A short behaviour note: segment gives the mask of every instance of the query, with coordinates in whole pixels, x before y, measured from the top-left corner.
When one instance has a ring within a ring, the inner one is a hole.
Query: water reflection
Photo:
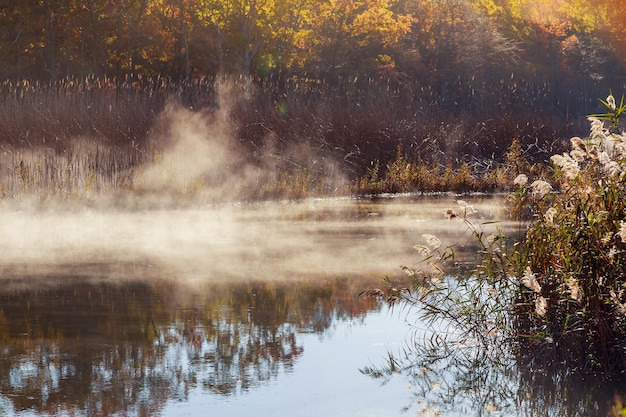
[[[582,377],[557,361],[547,364],[534,360],[532,352],[521,352],[488,321],[477,314],[466,323],[445,318],[428,322],[419,311],[420,307],[417,303],[395,308],[409,309],[417,317],[403,349],[393,351],[376,366],[363,367],[362,371],[375,379],[385,381],[401,377],[406,378],[414,391],[412,403],[426,415],[437,415],[442,417],[461,416],[489,416],[602,417],[623,415],[622,405],[626,396],[625,380],[622,376],[608,382],[602,375]],[[442,296],[439,306],[447,311],[463,308],[451,306],[456,299],[447,293]],[[446,277],[452,283],[473,280],[465,278]],[[451,284],[454,291],[460,292],[459,288]],[[486,327],[475,323],[485,323]],[[474,329],[466,329],[469,324]],[[547,343],[545,349],[551,348]]]
[[[0,293],[0,390],[12,409],[53,415],[77,413],[83,415],[154,415],[168,400],[184,400],[192,389],[199,387],[215,395],[228,396],[247,391],[289,371],[303,354],[302,335],[310,333],[324,335],[336,320],[363,320],[367,312],[378,309],[377,303],[356,298],[364,282],[347,278],[322,281],[295,280],[289,283],[241,281],[235,284],[204,284],[191,287],[165,280],[129,280],[124,282],[64,275],[33,278],[36,285],[24,285],[24,279],[2,281]]]

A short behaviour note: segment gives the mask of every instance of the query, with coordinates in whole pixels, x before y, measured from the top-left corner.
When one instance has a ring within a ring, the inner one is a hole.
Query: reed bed
[[[114,191],[137,191],[136,172],[141,166],[156,162],[155,155],[163,155],[171,144],[165,139],[168,128],[159,120],[168,107],[176,106],[208,117],[227,117],[229,145],[245,164],[266,172],[251,183],[240,186],[250,198],[293,198],[330,193],[353,193],[457,191],[486,191],[503,189],[510,178],[506,152],[514,138],[519,138],[524,158],[534,163],[545,160],[565,143],[556,132],[567,127],[539,117],[522,123],[524,115],[508,113],[487,116],[472,105],[449,112],[449,104],[435,100],[434,92],[425,91],[420,98],[382,79],[325,81],[294,77],[279,80],[203,79],[180,83],[157,77],[116,80],[95,78],[64,80],[51,84],[6,81],[0,85],[0,166],[2,197],[13,198],[27,194],[73,196]],[[206,178],[196,178],[181,186],[184,193],[193,193],[214,185]],[[222,176],[236,178],[240,173],[224,172]]]
[[[72,198],[89,198],[102,193],[132,189],[134,168],[147,162],[145,153],[133,148],[119,149],[106,147],[102,145],[82,143],[60,152],[50,148],[18,149],[5,147],[0,154],[0,188],[3,198],[33,197],[44,200],[51,197]]]
[[[420,323],[429,324],[427,333],[414,341],[416,354],[390,360],[388,369],[369,371],[376,376],[401,368],[408,371],[436,369],[455,374],[458,393],[474,387],[477,368],[487,364],[486,372],[507,379],[503,369],[516,369],[520,371],[513,382],[516,386],[546,387],[531,396],[523,395],[516,400],[531,402],[533,406],[545,407],[550,395],[569,395],[578,389],[582,378],[594,387],[623,385],[626,368],[626,138],[619,117],[626,112],[626,103],[623,98],[619,105],[610,94],[603,102],[608,112],[589,116],[590,134],[584,137],[572,137],[568,151],[551,156],[551,169],[534,170],[532,166],[522,162],[513,181],[514,190],[509,197],[512,215],[527,223],[519,239],[513,239],[502,232],[486,235],[482,225],[470,217],[476,212],[462,200],[460,206],[441,210],[452,221],[462,221],[479,243],[481,260],[467,272],[455,260],[455,246],[444,247],[434,235],[423,235],[425,243],[414,246],[421,261],[418,267],[405,267],[409,281],[389,282],[385,288],[368,290],[362,294],[384,299],[393,305],[419,306]],[[511,406],[489,390],[478,394],[480,403],[490,402],[498,408]],[[589,390],[570,405],[588,411]],[[512,166],[518,151],[512,146],[507,154]],[[562,415],[581,415],[570,410]]]

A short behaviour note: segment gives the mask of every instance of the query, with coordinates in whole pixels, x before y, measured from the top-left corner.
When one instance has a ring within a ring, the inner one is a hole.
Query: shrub
[[[623,101],[617,106],[613,97],[609,97],[604,103],[608,110],[607,114],[590,116],[591,135],[584,139],[577,137],[571,139],[572,148],[570,152],[552,156],[551,160],[554,166],[554,179],[552,185],[541,179],[530,182],[523,173],[515,180],[519,188],[511,198],[518,210],[532,211],[536,219],[531,225],[526,235],[513,253],[511,264],[513,274],[519,278],[521,284],[515,298],[515,328],[519,341],[519,353],[525,360],[538,361],[538,355],[523,353],[541,351],[547,353],[539,359],[548,363],[565,362],[574,371],[600,373],[610,376],[626,372],[626,137],[617,130],[619,116],[626,108]],[[604,119],[610,121],[611,128],[604,127]]]
[[[515,244],[501,233],[486,236],[481,227],[466,217],[472,212],[461,202],[462,210],[447,209],[446,215],[457,220],[462,218],[479,243],[481,259],[473,270],[467,271],[455,263],[454,247],[443,248],[436,238],[427,235],[427,244],[414,246],[423,259],[419,268],[405,268],[410,282],[388,282],[387,288],[365,291],[363,295],[381,298],[393,305],[419,306],[415,335],[410,344],[399,356],[389,354],[389,364],[382,368],[366,367],[362,372],[381,378],[402,371],[414,376],[416,386],[423,389],[426,404],[449,405],[469,399],[480,413],[522,406],[530,410],[529,414],[560,415],[608,415],[606,398],[626,374],[626,134],[619,132],[619,117],[626,109],[623,99],[619,107],[610,95],[604,103],[609,113],[589,117],[592,132],[588,138],[571,138],[571,151],[552,157],[553,171],[551,176],[542,170],[521,171],[513,181],[517,190],[509,197],[514,211],[530,219],[522,238]],[[433,396],[432,386],[445,381],[444,397]],[[618,397],[613,411],[624,409]],[[581,388],[581,378],[587,382]]]
[[[584,139],[577,137],[571,139],[572,151],[552,156],[553,176],[531,179],[522,172],[513,180],[516,190],[510,197],[513,212],[532,220],[521,240],[513,246],[501,246],[502,236],[485,239],[478,226],[463,217],[480,244],[482,259],[477,268],[459,284],[432,287],[417,297],[405,297],[409,302],[424,307],[423,316],[452,323],[458,329],[466,329],[463,338],[480,336],[477,328],[487,331],[489,322],[516,355],[520,366],[527,369],[547,369],[555,364],[573,374],[597,375],[610,379],[626,373],[626,134],[618,132],[619,117],[626,108],[623,99],[618,107],[610,95],[604,103],[608,110],[607,114],[590,116],[591,135]],[[545,171],[529,170],[545,176]],[[610,127],[606,128],[603,121],[610,121]],[[483,297],[495,299],[488,302]]]

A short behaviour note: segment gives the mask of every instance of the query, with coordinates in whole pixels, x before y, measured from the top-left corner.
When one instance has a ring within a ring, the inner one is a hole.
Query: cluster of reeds
[[[520,171],[513,181],[515,191],[510,197],[512,213],[529,222],[524,236],[517,244],[492,247],[495,242],[508,242],[498,236],[487,239],[479,233],[475,233],[481,245],[482,258],[468,280],[461,278],[461,287],[469,285],[471,291],[436,287],[408,301],[424,308],[422,315],[453,323],[456,330],[471,331],[474,339],[481,333],[474,330],[488,331],[488,323],[517,355],[518,365],[523,368],[544,370],[557,365],[569,374],[600,375],[607,378],[615,378],[626,372],[626,134],[619,131],[619,117],[626,109],[624,100],[618,106],[610,95],[604,103],[609,111],[605,114],[590,116],[591,134],[588,138],[572,137],[570,151],[552,156],[553,171],[550,176],[545,170],[529,170],[527,174]],[[433,256],[423,248],[422,253],[432,262]],[[511,159],[517,152],[512,148],[509,152]],[[469,223],[474,231],[480,230]]]
[[[626,373],[626,134],[620,133],[618,124],[620,115],[626,110],[624,100],[618,106],[611,94],[605,102],[608,113],[589,117],[592,133],[586,138],[573,137],[571,151],[552,156],[555,174],[553,179],[530,179],[523,173],[515,181],[518,188],[512,198],[515,207],[534,213],[535,217],[525,237],[512,253],[511,265],[512,273],[519,278],[520,285],[515,298],[515,329],[519,339],[519,355],[523,360],[540,365],[564,363],[574,372],[597,373],[614,376]]]
[[[415,162],[409,161],[405,155],[399,155],[396,160],[385,166],[385,170],[381,169],[380,162],[377,162],[366,176],[358,178],[355,182],[354,190],[358,194],[398,193],[411,192],[443,192],[447,191],[466,192],[485,192],[505,189],[507,185],[504,170],[498,167],[493,169],[485,175],[476,171],[467,163],[463,163],[456,167],[451,164],[441,165],[421,161]]]
[[[90,198],[102,193],[129,190],[133,187],[134,168],[146,162],[145,153],[130,147],[122,149],[110,147],[76,139],[70,148],[60,151],[49,148],[24,149],[5,147],[0,154],[0,194],[1,198],[18,199],[24,197],[33,197],[41,201],[51,198]]]
[[[626,368],[626,134],[619,130],[619,118],[626,109],[623,98],[619,106],[611,94],[604,102],[608,113],[590,116],[591,132],[588,138],[573,137],[570,151],[552,156],[552,172],[534,169],[519,158],[519,149],[511,147],[508,158],[519,162],[513,181],[514,191],[510,196],[511,212],[528,225],[519,242],[503,234],[485,235],[480,225],[466,218],[473,211],[462,201],[460,209],[449,209],[444,213],[451,219],[462,219],[480,245],[480,259],[469,271],[454,263],[454,247],[442,248],[440,241],[433,236],[425,236],[427,244],[414,246],[423,259],[418,268],[404,268],[409,278],[408,283],[388,280],[386,288],[366,291],[364,295],[381,298],[394,305],[418,306],[418,326],[410,347],[399,355],[390,355],[389,364],[381,368],[366,368],[365,372],[376,377],[403,371],[415,376],[416,386],[424,385],[425,401],[432,399],[432,380],[446,381],[446,398],[434,398],[433,403],[451,405],[450,396],[469,396],[481,412],[501,410],[522,403],[531,410],[557,410],[554,415],[590,415],[590,407],[598,411],[595,415],[623,415],[624,410],[618,398],[611,403],[611,383],[622,381]],[[580,392],[581,376],[589,382]],[[592,405],[589,401],[591,391],[598,393]],[[529,395],[527,390],[536,390],[539,385],[540,392]]]
[[[591,134],[586,138],[571,138],[572,150],[552,156],[553,171],[551,176],[544,170],[529,170],[527,174],[520,171],[513,181],[516,190],[510,197],[512,213],[528,221],[528,228],[520,242],[494,249],[489,245],[481,243],[482,260],[467,279],[461,279],[461,287],[469,285],[471,291],[437,287],[408,301],[423,307],[422,317],[433,317],[453,324],[457,332],[464,328],[463,339],[467,340],[469,330],[475,340],[480,333],[473,330],[479,328],[488,333],[488,323],[516,354],[520,368],[547,370],[554,365],[570,374],[599,375],[609,379],[621,376],[626,370],[626,134],[619,131],[619,117],[626,109],[624,100],[618,106],[611,95],[605,102],[609,113],[590,116]],[[439,265],[442,257],[433,258],[428,250],[420,248],[429,261],[436,260]],[[487,239],[490,242],[506,242],[499,237]],[[518,152],[513,148],[509,152],[511,159]],[[479,242],[483,242],[485,237],[476,233]]]
[[[409,161],[418,161],[431,171],[436,169],[444,173],[449,166],[453,172],[459,170],[465,164],[472,168],[474,177],[494,170],[494,163],[501,162],[513,138],[518,138],[524,149],[525,156],[532,162],[544,161],[553,151],[562,149],[561,137],[571,131],[571,125],[556,119],[548,119],[524,112],[488,112],[483,108],[467,106],[451,109],[430,89],[411,92],[411,87],[395,86],[385,80],[367,79],[345,80],[335,83],[292,77],[277,83],[267,82],[254,85],[256,89],[250,100],[234,109],[232,116],[237,126],[238,139],[257,151],[270,145],[275,152],[289,149],[295,144],[308,146],[319,158],[334,160],[348,176],[354,179],[369,176],[378,162],[378,175],[384,175],[398,157],[397,151],[399,146]],[[450,186],[461,188],[465,185],[463,180],[433,185],[433,191]],[[394,183],[377,185],[382,191],[393,192]]]
[[[245,194],[255,199],[265,200],[296,199],[301,199],[310,197],[321,196],[327,197],[336,194],[342,195],[349,191],[346,184],[342,187],[339,183],[333,181],[328,177],[309,170],[303,170],[298,172],[290,173],[283,171],[265,179],[261,187],[255,190],[248,190]]]
[[[74,137],[87,136],[103,143],[119,145],[142,144],[155,120],[164,107],[167,98],[178,92],[179,88],[160,79],[146,80],[142,83],[119,80],[88,78],[90,79],[63,80],[51,84],[32,83],[27,81],[17,82],[4,81],[0,86],[0,124],[3,128],[0,134],[0,143],[26,148],[41,147],[64,149]]]
[[[537,173],[545,172],[545,165],[537,163],[531,164],[521,145],[519,139],[514,138],[500,161],[492,161],[486,166],[475,161],[443,164],[421,160],[412,160],[399,146],[395,160],[382,167],[380,162],[376,162],[369,170],[367,174],[360,177],[354,182],[354,191],[358,194],[394,193],[411,192],[427,192],[425,193],[452,191],[461,192],[483,192],[506,191],[512,190],[512,181],[521,171]]]
[[[160,80],[145,81],[141,83],[122,80],[88,78],[82,79],[62,80],[56,83],[47,84],[25,81],[17,82],[5,81],[0,86],[0,193],[3,198],[35,197],[42,200],[51,197],[90,197],[102,192],[125,190],[131,187],[134,168],[148,160],[149,134],[173,87]]]

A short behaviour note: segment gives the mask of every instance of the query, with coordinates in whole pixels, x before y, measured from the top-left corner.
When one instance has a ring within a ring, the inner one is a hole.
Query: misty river
[[[461,219],[447,220],[443,213],[456,205],[457,195],[304,200],[299,202],[245,203],[179,208],[143,209],[82,207],[47,208],[5,207],[0,218],[0,271],[0,415],[5,416],[295,416],[357,416],[468,415],[460,412],[445,414],[430,406],[411,381],[398,375],[384,383],[365,374],[362,369],[383,364],[390,352],[401,353],[409,341],[408,323],[414,323],[411,310],[391,309],[374,300],[359,298],[360,291],[380,285],[381,278],[402,275],[401,265],[415,266],[419,259],[412,246],[423,242],[423,234],[435,234],[445,246],[455,244],[459,260],[471,262],[477,254],[474,239]],[[488,232],[512,226],[503,221],[503,197],[463,196],[478,211],[473,220]],[[480,415],[484,410],[464,409],[466,413]]]

